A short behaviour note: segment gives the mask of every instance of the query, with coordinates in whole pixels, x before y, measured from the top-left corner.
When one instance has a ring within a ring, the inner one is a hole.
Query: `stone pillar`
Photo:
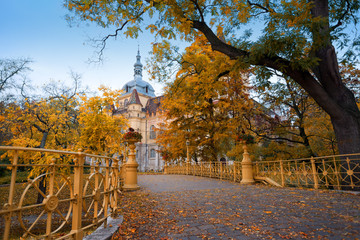
[[[190,158],[189,147],[190,143],[188,139],[186,142],[187,157],[186,162],[186,174],[189,175],[190,173]]]
[[[253,173],[253,165],[248,153],[246,144],[244,142],[243,147],[244,151],[243,155],[242,166],[242,179],[240,183],[243,184],[253,184],[255,183]]]
[[[164,160],[164,174],[168,174],[167,169],[167,162],[168,161]]]
[[[125,179],[123,189],[126,191],[138,190],[140,188],[137,183],[137,167],[139,166],[137,162],[136,161],[136,154],[135,147],[136,149],[135,143],[138,141],[134,140],[128,140],[128,145],[130,149],[130,153],[128,159],[125,166],[126,170],[125,175]]]

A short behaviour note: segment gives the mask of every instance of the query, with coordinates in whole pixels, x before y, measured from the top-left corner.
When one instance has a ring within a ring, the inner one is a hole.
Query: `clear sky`
[[[136,60],[136,56],[139,44],[143,65],[145,66],[151,47],[152,37],[148,34],[144,34],[137,39],[127,39],[123,36],[108,42],[103,62],[99,64],[89,64],[88,59],[93,57],[96,49],[88,42],[89,38],[101,38],[112,31],[108,29],[104,29],[94,24],[83,23],[78,26],[70,27],[64,16],[69,12],[63,6],[63,1],[59,0],[0,0],[0,58],[30,58],[34,61],[30,66],[33,70],[28,76],[34,85],[39,86],[51,80],[70,82],[70,72],[73,71],[82,75],[82,84],[88,86],[94,91],[102,84],[117,89],[122,88],[125,83],[133,79],[133,66]],[[162,86],[155,82],[149,82],[155,89],[157,96],[162,92]],[[144,69],[143,74],[143,80],[148,81],[148,75]]]

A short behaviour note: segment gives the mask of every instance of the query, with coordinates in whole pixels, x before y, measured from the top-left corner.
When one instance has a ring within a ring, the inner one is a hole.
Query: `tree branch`
[[[338,20],[337,24],[333,26],[330,27],[330,31],[333,31],[338,27],[342,25],[342,21],[347,14],[349,13],[350,9],[350,5],[349,0],[345,0],[346,4],[347,2],[347,7],[345,11],[342,15]]]
[[[194,4],[200,15],[201,21],[201,22],[205,22],[203,14],[201,9],[197,1],[195,0],[191,0]]]
[[[248,57],[249,55],[250,54],[246,51],[240,50],[226,43],[216,36],[214,33],[208,26],[205,22],[197,21],[198,20],[193,20],[193,28],[198,30],[204,34],[210,43],[213,50],[224,53],[232,59],[236,59],[240,57]]]

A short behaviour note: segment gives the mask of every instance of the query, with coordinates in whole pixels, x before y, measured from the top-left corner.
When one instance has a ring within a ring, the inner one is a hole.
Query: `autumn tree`
[[[263,109],[258,109],[257,118],[262,117],[263,124],[257,126],[253,125],[251,130],[264,139],[276,142],[269,145],[269,149],[265,155],[270,155],[272,150],[276,156],[276,152],[286,153],[289,158],[299,158],[312,156],[333,155],[338,153],[336,140],[330,119],[326,114],[300,86],[295,82],[278,75],[278,80],[274,83],[264,80],[255,83],[256,97],[262,105],[266,106],[277,117],[265,117]],[[340,63],[340,74],[342,75],[344,82],[354,94],[358,102],[360,92],[358,85],[360,71],[352,64]]]
[[[5,120],[6,110],[9,105],[13,105],[13,102],[15,99],[19,99],[19,95],[26,95],[26,90],[28,87],[29,81],[27,77],[27,73],[31,70],[29,66],[32,60],[29,59],[0,59],[0,145],[5,141],[9,140],[11,136],[10,127]]]
[[[186,53],[182,57],[182,66],[174,82],[168,84],[162,105],[168,124],[162,129],[162,133],[158,137],[158,142],[171,154],[173,158],[185,158],[186,154],[184,150],[186,141],[190,142],[191,152],[196,160],[198,156],[204,161],[216,161],[220,155],[225,155],[231,148],[231,143],[236,136],[239,126],[240,115],[245,112],[241,112],[248,107],[246,88],[244,85],[247,79],[247,72],[243,70],[235,62],[230,60],[223,55],[212,51],[204,37],[199,36],[191,46],[186,49]]]
[[[127,121],[122,115],[114,115],[114,110],[119,107],[119,103],[118,99],[122,93],[121,90],[112,90],[103,86],[98,89],[101,91],[101,96],[95,96],[91,97],[85,96],[81,96],[81,100],[82,102],[80,107],[79,124],[80,135],[79,137],[78,146],[90,153],[102,155],[111,156],[124,150],[122,136],[128,126]]]
[[[342,63],[340,66],[340,73],[342,77],[343,80],[348,88],[354,93],[356,101],[359,105],[360,101],[360,71],[359,67],[356,67],[356,64],[350,63]]]
[[[306,118],[308,117],[314,103],[303,89],[294,82],[286,78],[280,78],[276,83],[270,84],[267,82],[259,84],[256,87],[257,99],[259,99],[261,104],[265,106],[271,111],[273,116],[265,116],[261,109],[259,109],[259,115],[263,117],[263,124],[257,126],[253,126],[250,123],[251,130],[264,139],[274,141],[284,141],[293,146],[300,145],[304,147],[303,152],[307,154],[295,157],[304,157],[317,156],[310,144],[310,135],[306,132],[305,125]]]
[[[63,87],[49,83],[45,88],[49,93],[55,90],[57,94],[37,99],[36,97],[32,98],[26,98],[21,102],[15,102],[8,106],[6,110],[6,115],[5,120],[10,129],[12,135],[10,139],[6,144],[12,146],[16,146],[42,148],[61,150],[71,149],[77,137],[77,109],[78,105],[77,92],[78,83],[75,79],[75,87]],[[30,152],[22,152],[20,156],[20,162],[38,164],[50,164],[54,156],[46,153],[38,152],[34,153]],[[44,171],[43,167],[33,167],[29,173],[29,177],[34,176],[38,176]],[[39,183],[39,189],[45,192],[46,186],[45,176]],[[69,163],[73,160],[66,157],[62,157],[57,160],[65,164]],[[42,202],[43,197],[39,192],[37,203]],[[7,154],[11,154],[9,151]]]
[[[0,59],[0,101],[4,102],[8,101],[16,95],[16,93],[22,93],[25,91],[25,87],[29,84],[29,80],[27,78],[27,73],[31,70],[29,66],[32,61],[30,59],[21,58],[17,59]]]
[[[360,1],[330,1],[326,0],[298,1],[248,1],[200,0],[162,1],[151,0],[143,1],[128,0],[124,1],[109,1],[65,0],[65,6],[82,20],[94,21],[104,27],[114,26],[117,28],[115,33],[104,38],[104,45],[109,37],[116,36],[122,29],[127,36],[136,36],[141,29],[142,24],[146,21],[148,29],[157,35],[171,40],[177,36],[188,41],[193,41],[196,35],[203,34],[213,50],[220,52],[232,59],[257,67],[260,73],[270,77],[273,71],[277,71],[297,82],[329,115],[337,138],[340,153],[355,153],[360,152],[360,112],[356,104],[353,93],[345,86],[339,72],[338,58],[335,46],[344,53],[340,56],[352,60],[356,60],[358,56],[356,52],[358,44],[358,38],[351,29],[356,26],[359,12]],[[260,31],[253,32],[254,26],[258,27]],[[251,32],[255,33],[250,39]]]

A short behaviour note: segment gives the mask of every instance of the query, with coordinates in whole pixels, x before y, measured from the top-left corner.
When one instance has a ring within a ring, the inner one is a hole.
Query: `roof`
[[[151,97],[155,97],[155,91],[153,87],[148,83],[144,81],[141,79],[138,79],[130,81],[123,86],[122,90],[124,91],[124,95],[129,93],[136,89],[138,93],[140,93]]]
[[[142,105],[139,98],[138,93],[136,89],[135,88],[132,92],[132,93],[129,100],[128,104],[138,104],[142,106]]]
[[[142,79],[142,70],[143,66],[141,63],[140,58],[140,53],[138,50],[138,54],[136,57],[137,59],[135,64],[134,65],[134,80],[127,82],[123,87],[122,89],[124,92],[123,96],[131,92],[136,89],[138,93],[146,95],[151,97],[155,97],[155,91],[153,87],[147,82],[143,80]]]
[[[145,109],[146,113],[150,116],[153,114],[156,115],[156,112],[160,110],[161,104],[161,102],[164,97],[165,96],[161,96],[153,98],[152,98],[148,100]]]

